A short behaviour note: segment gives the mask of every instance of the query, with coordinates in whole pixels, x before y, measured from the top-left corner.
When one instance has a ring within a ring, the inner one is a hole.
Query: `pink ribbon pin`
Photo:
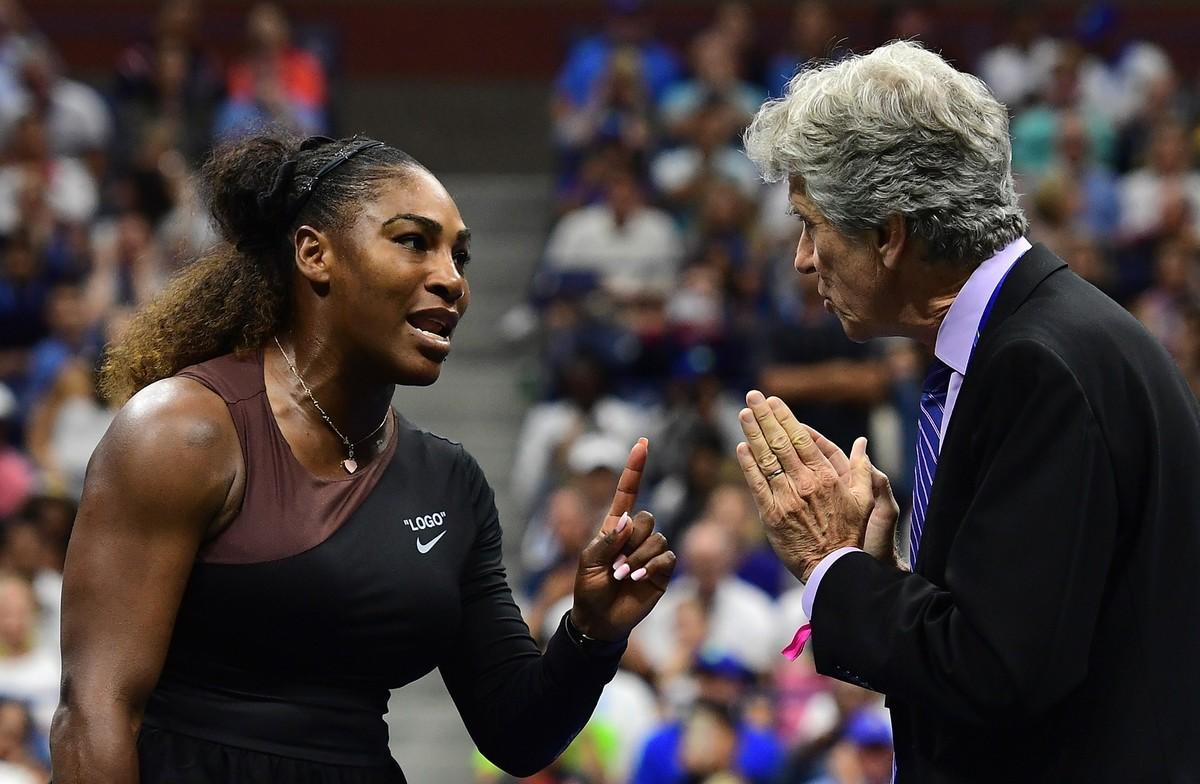
[[[806,623],[799,628],[793,638],[790,644],[785,647],[781,652],[782,655],[793,661],[799,657],[810,638],[812,633],[811,624]]]

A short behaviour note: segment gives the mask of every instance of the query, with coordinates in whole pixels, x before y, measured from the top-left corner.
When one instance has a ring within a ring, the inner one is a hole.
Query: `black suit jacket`
[[[942,445],[915,574],[902,573],[858,552],[843,557],[826,572],[816,596],[812,620],[815,661],[821,672],[884,692],[892,711],[900,784],[955,782],[1095,782],[1174,784],[1200,782],[1200,417],[1195,398],[1168,355],[1132,316],[1076,275],[1041,245],[1020,258],[1003,284],[971,362]]]

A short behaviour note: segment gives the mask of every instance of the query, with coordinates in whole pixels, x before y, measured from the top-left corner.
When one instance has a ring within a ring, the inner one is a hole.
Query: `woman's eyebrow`
[[[384,228],[397,221],[406,220],[420,225],[434,235],[439,235],[443,232],[443,228],[442,224],[435,220],[426,216],[410,213],[396,214],[383,223]]]

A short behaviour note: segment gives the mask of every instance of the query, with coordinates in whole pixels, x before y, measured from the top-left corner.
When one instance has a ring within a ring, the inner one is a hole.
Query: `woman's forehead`
[[[382,182],[374,198],[367,203],[364,210],[368,217],[379,222],[385,222],[397,215],[423,215],[436,221],[454,234],[465,227],[455,202],[442,184],[432,174],[420,169],[413,169],[401,173]]]

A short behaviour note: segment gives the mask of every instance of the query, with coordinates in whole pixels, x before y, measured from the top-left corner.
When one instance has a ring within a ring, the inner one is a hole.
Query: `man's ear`
[[[909,236],[907,222],[903,216],[898,214],[890,215],[884,225],[876,230],[877,242],[877,250],[882,265],[887,269],[894,272],[898,267],[909,243]]]
[[[295,262],[301,274],[315,284],[328,284],[330,277],[330,264],[332,257],[331,244],[328,235],[306,224],[298,228],[294,236]]]

